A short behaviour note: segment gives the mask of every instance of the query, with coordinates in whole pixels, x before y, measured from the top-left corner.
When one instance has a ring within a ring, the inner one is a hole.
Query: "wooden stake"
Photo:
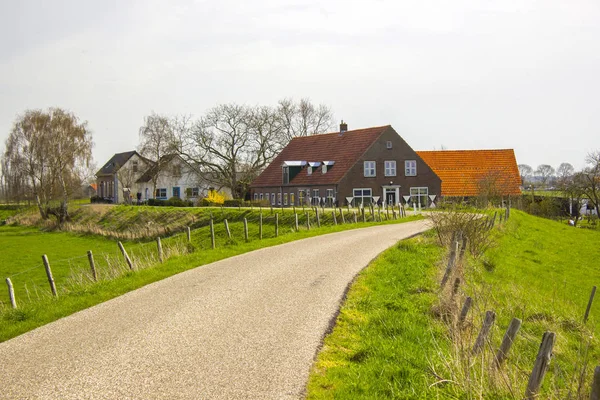
[[[317,225],[320,229],[321,226],[320,221],[320,216],[319,211],[317,207],[315,207],[315,209]]]
[[[593,286],[592,290],[588,303],[584,317],[584,321],[582,322],[586,323],[588,319],[591,308],[595,294],[597,287],[595,286]]]
[[[259,215],[259,239],[262,240],[263,236],[263,218],[262,211]]]
[[[232,238],[230,230],[227,219],[224,219],[224,224],[226,231],[226,233],[228,237],[228,239],[230,239]]]
[[[462,325],[466,319],[468,313],[472,304],[472,299],[471,297],[467,297],[463,305],[460,315],[459,319],[459,323]]]
[[[477,354],[483,349],[490,332],[495,320],[496,314],[492,311],[486,311],[486,315],[479,334],[473,347],[472,352],[473,354]]]
[[[278,237],[279,225],[279,213],[276,213],[275,216],[275,237]]]
[[[341,216],[342,224],[345,224],[345,218],[344,213],[342,208],[341,207],[339,208]]]
[[[460,278],[457,277],[454,282],[453,289],[452,294],[453,292],[453,298],[456,295],[459,289],[461,281],[460,282]]]
[[[244,225],[244,229],[245,241],[247,242],[249,239],[248,231],[248,227],[247,218],[244,218],[243,221]]]
[[[306,219],[306,221],[307,229],[310,230],[310,222],[309,213],[307,212],[305,213]]]
[[[163,256],[163,251],[161,242],[161,238],[159,237],[157,237],[157,246],[159,261],[162,263],[164,261]]]
[[[600,366],[597,366],[594,371],[593,380],[590,397],[590,400],[600,400]]]
[[[10,279],[11,278],[6,278],[6,281],[8,288],[9,297],[11,305],[13,309],[16,309],[17,307],[13,285]]]
[[[335,212],[335,211],[336,210],[332,211],[332,218],[335,226],[336,224],[337,226],[337,220]]]
[[[357,215],[356,211],[354,209],[353,211],[354,223],[356,224],[358,222]]]
[[[94,281],[97,282],[97,274],[95,266],[95,264],[92,251],[90,249],[87,253],[89,263],[92,275]]]
[[[125,249],[120,241],[118,242],[118,246],[122,253],[131,271],[132,270],[134,269],[133,264]]]
[[[295,213],[295,231],[298,232],[299,230],[298,215],[299,214]]]
[[[512,345],[521,326],[522,321],[517,318],[513,318],[504,336],[500,347],[496,355],[494,364],[497,368],[501,367],[509,352]]]
[[[215,241],[214,222],[212,217],[210,220],[210,225],[211,243],[212,249],[215,249],[216,245]]]
[[[187,238],[188,242],[191,242],[191,228],[188,226],[186,230],[187,232]]]
[[[47,276],[53,296],[57,298],[57,292],[55,283],[50,266],[47,256],[44,254],[42,257]]]
[[[543,335],[542,341],[535,362],[532,372],[529,379],[525,394],[525,399],[530,400],[536,399],[551,359],[554,342],[556,337],[555,333],[547,331]]]

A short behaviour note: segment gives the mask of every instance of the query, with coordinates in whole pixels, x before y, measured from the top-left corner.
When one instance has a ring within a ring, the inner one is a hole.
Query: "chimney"
[[[342,120],[340,124],[340,135],[341,135],[348,130],[348,128],[347,123],[346,123]]]

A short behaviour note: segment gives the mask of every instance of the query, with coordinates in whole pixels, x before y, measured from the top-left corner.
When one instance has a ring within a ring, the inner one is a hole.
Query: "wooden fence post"
[[[357,213],[356,210],[353,210],[353,216],[355,225],[358,221],[357,217]]]
[[[298,214],[296,213],[294,213],[295,217],[295,231],[297,232],[299,231]]]
[[[454,240],[451,245],[451,248],[449,258],[445,272],[441,284],[441,288],[443,288],[446,284],[448,280],[455,265],[456,257],[456,250],[458,247],[458,241],[454,242]]]
[[[275,216],[275,237],[278,237],[279,225],[279,213],[276,213]]]
[[[522,321],[517,318],[513,318],[509,326],[506,331],[504,336],[500,347],[496,355],[494,365],[499,368],[503,363],[506,358],[521,326]]]
[[[549,366],[556,335],[552,332],[547,331],[543,335],[542,341],[535,362],[532,372],[529,379],[525,394],[525,399],[530,400],[536,399],[538,393],[546,372]]]
[[[452,294],[452,297],[454,297],[458,292],[460,285],[461,281],[460,278],[456,277],[454,282]]]
[[[232,238],[230,230],[227,219],[224,219],[224,224],[226,231],[226,233],[228,237],[228,239],[230,239]]]
[[[472,349],[472,353],[475,354],[479,353],[484,347],[486,341],[489,335],[491,329],[494,323],[496,315],[493,311],[486,311],[486,315],[479,334]]]
[[[187,238],[188,242],[191,242],[191,228],[188,226],[186,230],[187,232]]]
[[[342,208],[341,207],[339,208],[341,216],[342,224],[345,224],[345,218],[344,213]]]
[[[259,239],[262,240],[263,236],[263,218],[262,211],[259,215]]]
[[[57,292],[54,279],[52,273],[48,259],[45,253],[42,257],[47,276],[51,289],[52,293],[54,297],[57,297]]]
[[[244,230],[245,240],[248,241],[249,239],[248,230],[248,226],[247,219],[245,216],[243,220],[244,226]]]
[[[161,238],[159,237],[157,237],[157,248],[159,260],[162,263],[164,259],[163,258],[163,251],[161,242]]]
[[[92,275],[94,281],[97,282],[97,274],[95,266],[95,264],[92,251],[90,249],[87,253],[89,263]]]
[[[463,305],[460,315],[459,319],[459,323],[462,325],[466,319],[468,313],[472,304],[472,299],[471,297],[467,297]]]
[[[584,324],[587,322],[591,308],[595,294],[597,287],[595,286],[593,286],[592,290],[588,303],[584,317]]]
[[[10,278],[6,278],[6,281],[8,288],[9,297],[12,308],[15,309],[17,308],[17,305],[14,292],[14,288]]]
[[[366,219],[365,210],[363,206],[362,209],[362,217],[363,223],[366,223]]]
[[[211,243],[212,249],[215,249],[216,245],[215,241],[214,222],[212,217],[210,220],[210,225]]]
[[[590,400],[600,400],[600,366],[597,366],[594,371],[593,380],[590,396]]]
[[[134,269],[133,264],[124,247],[120,241],[118,242],[118,246],[122,253],[131,271],[132,270]]]
[[[318,207],[315,207],[315,209],[317,225],[320,229],[321,226],[320,221],[320,216],[319,212]]]
[[[337,226],[337,219],[335,214],[335,210],[333,211],[332,212],[332,218],[335,226],[336,224]]]
[[[306,219],[306,221],[307,229],[310,230],[310,222],[309,213],[307,212],[305,213]]]

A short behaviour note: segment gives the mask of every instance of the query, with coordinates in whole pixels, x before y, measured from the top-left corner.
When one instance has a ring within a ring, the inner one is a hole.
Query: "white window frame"
[[[283,196],[283,205],[286,205],[287,207],[288,203],[288,193],[284,193]]]
[[[376,161],[364,161],[364,177],[376,177]]]
[[[352,192],[353,196],[353,200],[355,203],[355,205],[360,204],[364,204],[364,199],[367,198],[372,202],[373,191],[372,188],[353,188]],[[362,195],[358,196],[356,195],[356,191],[357,191],[360,190]],[[366,196],[365,197],[364,191],[369,191],[370,195]]]
[[[275,193],[271,193],[271,205],[275,205],[276,201],[276,197]]]
[[[200,193],[200,189],[197,187],[193,187],[191,190],[192,197],[198,197]]]
[[[388,161],[384,161],[384,173],[386,177],[395,177],[396,175],[397,168],[396,167],[396,161],[394,160],[386,160]]]
[[[279,192],[277,194],[277,203],[278,205],[282,205],[282,194],[283,193]]]
[[[312,175],[312,168],[313,167],[309,166],[307,168],[307,173],[308,175]]]
[[[262,196],[264,196],[263,193],[260,193],[259,195],[259,199],[262,200],[263,200],[264,197]]]
[[[289,196],[290,205],[294,205],[295,203],[295,193],[291,192],[290,191]]]
[[[410,201],[415,204],[417,205],[420,203],[422,207],[427,207],[428,203],[428,187],[410,187],[409,189],[409,193],[411,197]],[[420,198],[424,199],[423,203],[419,201]]]
[[[157,199],[160,199],[167,198],[167,188],[157,188],[156,191],[155,195]],[[160,194],[164,193],[164,196]]]
[[[405,160],[405,176],[417,176],[417,164],[416,160]]]
[[[392,149],[392,141],[387,141],[386,144],[386,148],[388,149]]]
[[[258,193],[254,193],[254,201],[258,201],[259,196]]]
[[[320,203],[320,189],[312,189],[312,200],[315,205],[319,205]]]

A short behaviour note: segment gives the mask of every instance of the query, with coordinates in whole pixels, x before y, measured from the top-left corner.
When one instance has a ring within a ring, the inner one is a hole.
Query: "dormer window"
[[[323,174],[327,173],[328,170],[334,165],[334,161],[323,161],[322,164],[322,172]]]
[[[308,162],[308,164],[307,171],[308,175],[312,175],[313,169],[314,168],[318,168],[321,164],[321,162]]]
[[[309,166],[307,168],[307,173],[308,175],[312,175],[312,168],[313,167]]]
[[[327,173],[327,165],[323,164],[322,167],[322,172],[323,174]]]
[[[283,184],[289,184],[289,167],[287,166],[283,166]]]

